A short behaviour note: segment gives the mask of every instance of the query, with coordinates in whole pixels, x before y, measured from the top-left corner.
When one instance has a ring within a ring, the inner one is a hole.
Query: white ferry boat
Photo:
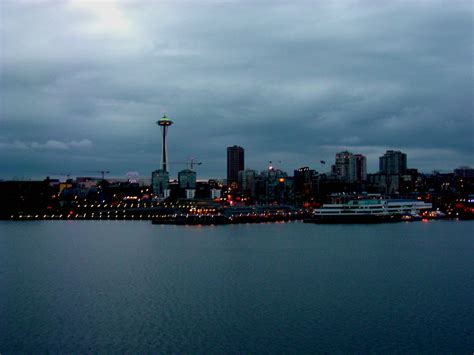
[[[325,204],[320,208],[314,210],[311,218],[304,221],[310,223],[368,223],[397,222],[403,220],[403,216],[410,215],[419,215],[424,211],[432,208],[432,204],[414,200],[394,200],[372,199],[366,199],[364,200],[352,200],[344,204]]]

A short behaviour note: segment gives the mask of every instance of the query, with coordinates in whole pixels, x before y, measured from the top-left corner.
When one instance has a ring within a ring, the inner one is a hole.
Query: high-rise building
[[[355,181],[359,182],[366,181],[367,179],[367,161],[365,156],[361,154],[355,154],[353,157],[355,165]]]
[[[336,154],[335,164],[332,167],[332,174],[342,181],[349,183],[365,181],[367,177],[366,161],[366,157],[361,154],[353,154],[347,151],[343,151]]]
[[[196,172],[192,170],[188,169],[184,169],[178,173],[178,183],[180,188],[183,189],[196,189]]]
[[[250,196],[255,196],[256,180],[257,172],[254,170],[245,169],[247,170],[243,170],[239,171],[238,176],[239,176],[238,183],[239,181],[239,186],[242,192],[249,195]]]
[[[399,151],[387,150],[383,157],[379,157],[379,169],[381,173],[386,174],[404,174],[407,168],[407,155]]]
[[[152,190],[154,194],[160,197],[166,198],[169,197],[170,192],[169,187],[169,174],[168,172],[161,169],[159,169],[152,172]]]
[[[313,192],[313,188],[312,190],[313,185],[312,183],[313,177],[317,175],[316,171],[311,169],[308,167],[302,167],[294,171],[294,184],[295,192],[298,198],[304,198],[310,196]]]
[[[335,159],[335,163],[332,167],[332,172],[337,178],[346,182],[352,182],[353,168],[350,163],[351,163],[352,153],[346,151],[336,153]]]
[[[235,145],[227,148],[227,183],[229,186],[233,183],[238,183],[238,172],[244,170],[244,148]]]
[[[290,190],[293,190],[293,179],[288,177],[287,173],[279,169],[274,169],[272,168],[262,171],[256,179],[256,197],[259,202],[267,204],[268,203],[273,203],[275,202],[282,203],[285,195],[289,194]]]
[[[474,178],[474,169],[469,167],[470,166],[462,166],[454,170],[454,175],[455,177],[466,178]]]

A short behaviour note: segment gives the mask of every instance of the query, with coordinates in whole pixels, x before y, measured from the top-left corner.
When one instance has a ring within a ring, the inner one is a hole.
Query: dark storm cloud
[[[462,164],[473,164],[472,7],[471,2],[375,2],[371,1],[274,3],[226,2],[68,2],[62,1],[23,2],[1,1],[1,58],[0,157],[3,177],[26,174],[41,176],[56,170],[76,172],[110,168],[117,176],[134,169],[146,177],[160,162],[158,127],[153,123],[165,112],[176,121],[169,134],[170,161],[183,161],[193,156],[206,163],[199,167],[202,176],[225,176],[225,147],[235,144],[245,146],[247,166],[261,170],[272,159],[289,171],[305,164],[319,169],[319,160],[333,161],[335,152],[346,149],[368,155],[369,170],[376,171],[379,156],[387,149],[400,149],[408,153],[409,165],[423,170],[450,169]],[[174,172],[183,166],[175,163]]]

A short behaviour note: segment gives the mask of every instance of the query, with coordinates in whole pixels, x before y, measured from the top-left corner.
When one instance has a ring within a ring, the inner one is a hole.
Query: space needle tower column
[[[174,123],[165,115],[156,122],[161,128],[162,132],[162,164],[161,169],[156,170],[152,172],[152,189],[154,194],[156,198],[160,199],[164,199],[168,198],[170,194],[169,183],[169,175],[167,163],[167,154],[166,147],[167,149],[166,139],[168,128]]]
[[[173,123],[173,121],[168,118],[167,118],[165,114],[163,117],[159,119],[156,123],[161,127],[162,133],[162,170],[167,172],[167,163],[166,138],[168,129]]]

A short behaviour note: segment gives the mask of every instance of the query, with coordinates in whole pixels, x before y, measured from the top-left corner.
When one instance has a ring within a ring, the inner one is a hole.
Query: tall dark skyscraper
[[[238,175],[239,171],[244,170],[244,150],[241,146],[233,146],[227,148],[227,183],[229,184],[238,182]]]

